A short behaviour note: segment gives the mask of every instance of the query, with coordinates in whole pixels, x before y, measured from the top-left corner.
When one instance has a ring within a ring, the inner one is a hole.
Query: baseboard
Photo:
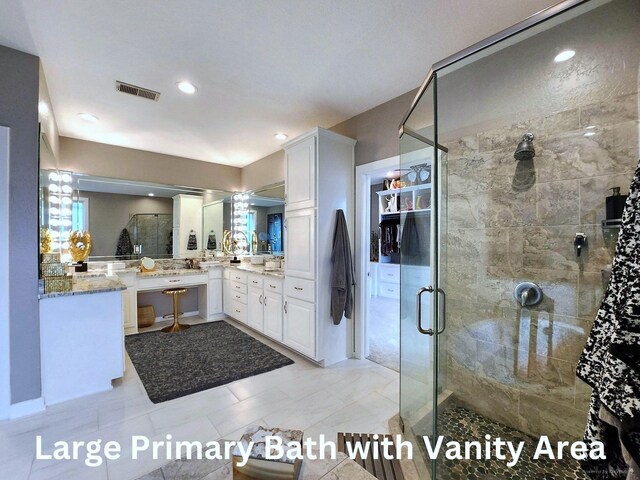
[[[25,401],[10,405],[9,410],[9,419],[14,419],[38,413],[45,410],[45,405],[43,397],[41,397],[34,399]]]

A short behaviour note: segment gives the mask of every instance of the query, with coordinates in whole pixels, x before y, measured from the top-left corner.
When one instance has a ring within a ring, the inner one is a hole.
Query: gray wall
[[[60,150],[59,169],[98,176],[156,183],[232,191],[241,190],[241,168],[234,167],[145,151],[74,139],[60,136]]]
[[[355,151],[355,166],[391,157],[399,154],[399,148],[398,131],[400,123],[416,94],[416,89],[386,102],[330,128],[335,132],[357,140]],[[280,150],[247,166],[242,169],[242,185],[244,190],[249,190],[284,181],[284,151]]]
[[[241,173],[242,190],[246,191],[258,189],[265,186],[275,184],[284,181],[284,174],[285,170],[284,163],[284,151],[280,150],[272,154],[244,167]]]
[[[89,198],[89,229],[92,235],[93,246],[91,256],[115,256],[117,242],[122,229],[126,227],[129,220],[134,214],[143,213],[173,214],[173,200],[169,198],[154,197],[92,192],[81,192],[80,196]]]
[[[37,57],[0,46],[0,125],[11,127],[10,154],[9,190],[10,211],[9,216],[9,263],[10,281],[9,290],[11,381],[11,402],[16,403],[41,397],[40,368],[39,315],[37,294],[38,288],[38,180],[38,125],[39,61]]]

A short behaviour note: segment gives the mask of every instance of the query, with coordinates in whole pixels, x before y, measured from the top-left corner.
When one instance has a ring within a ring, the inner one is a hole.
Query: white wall
[[[9,418],[10,394],[10,379],[9,322],[8,268],[1,268],[0,273],[0,419]],[[8,265],[9,260],[8,249],[8,208],[9,204],[8,185],[9,171],[8,167],[9,149],[9,129],[5,127],[0,127],[0,180],[0,225],[0,265]]]

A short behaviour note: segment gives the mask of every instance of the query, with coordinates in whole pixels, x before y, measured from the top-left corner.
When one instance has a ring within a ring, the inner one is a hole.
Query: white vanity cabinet
[[[252,328],[262,333],[264,326],[264,307],[263,284],[263,276],[258,274],[248,274],[247,277],[248,292],[247,297],[248,325]]]
[[[195,233],[197,241],[197,250],[203,250],[202,221],[202,212],[203,202],[202,197],[191,195],[180,194],[173,197],[173,254],[174,258],[181,257],[186,257],[195,252],[187,250],[189,235],[192,230]]]
[[[285,201],[285,210],[291,210],[304,208],[315,207],[316,201],[316,177],[315,173],[316,167],[316,136],[309,136],[285,148],[285,161],[286,165],[285,188],[286,192]]]
[[[283,302],[282,291],[283,293],[282,280],[274,276],[248,273],[247,278],[248,291],[247,298],[247,323],[251,328],[268,336],[282,343]],[[236,318],[233,314],[229,316]],[[232,272],[231,277],[235,276]]]
[[[280,342],[283,342],[283,298],[281,294],[264,291],[264,333],[270,337]]]
[[[210,320],[217,319],[215,318],[223,312],[223,299],[222,270],[219,268],[214,268],[209,270],[208,275],[207,302],[208,319]]]
[[[122,291],[123,324],[125,335],[136,333],[138,332],[137,317],[137,300],[136,277],[136,272],[124,272],[117,274],[118,278],[127,286],[127,289]]]
[[[283,343],[290,347],[311,358],[316,358],[316,325],[315,304],[289,296],[287,296],[284,304],[283,335]]]
[[[343,210],[350,236],[352,252],[354,239],[353,216],[354,152],[355,140],[321,128],[317,128],[284,144],[286,189],[285,220],[286,234],[285,253],[286,263],[283,313],[283,344],[325,365],[330,365],[348,358],[353,351],[349,341],[349,332],[352,328],[352,321],[343,318],[339,325],[334,325],[331,315],[331,258],[337,210]]]
[[[315,209],[309,208],[300,210],[290,211],[286,212],[285,224],[287,229],[287,233],[285,242],[286,276],[292,276],[314,280],[315,276],[315,260],[316,262],[315,247],[316,237],[315,233],[316,225]]]

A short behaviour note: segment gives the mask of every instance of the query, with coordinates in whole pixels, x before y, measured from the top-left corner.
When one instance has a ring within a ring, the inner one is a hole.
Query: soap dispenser
[[[620,195],[620,187],[613,187],[608,190],[612,190],[612,195],[606,197],[606,218],[608,221],[613,220],[618,220],[622,218],[627,197],[626,195]]]

